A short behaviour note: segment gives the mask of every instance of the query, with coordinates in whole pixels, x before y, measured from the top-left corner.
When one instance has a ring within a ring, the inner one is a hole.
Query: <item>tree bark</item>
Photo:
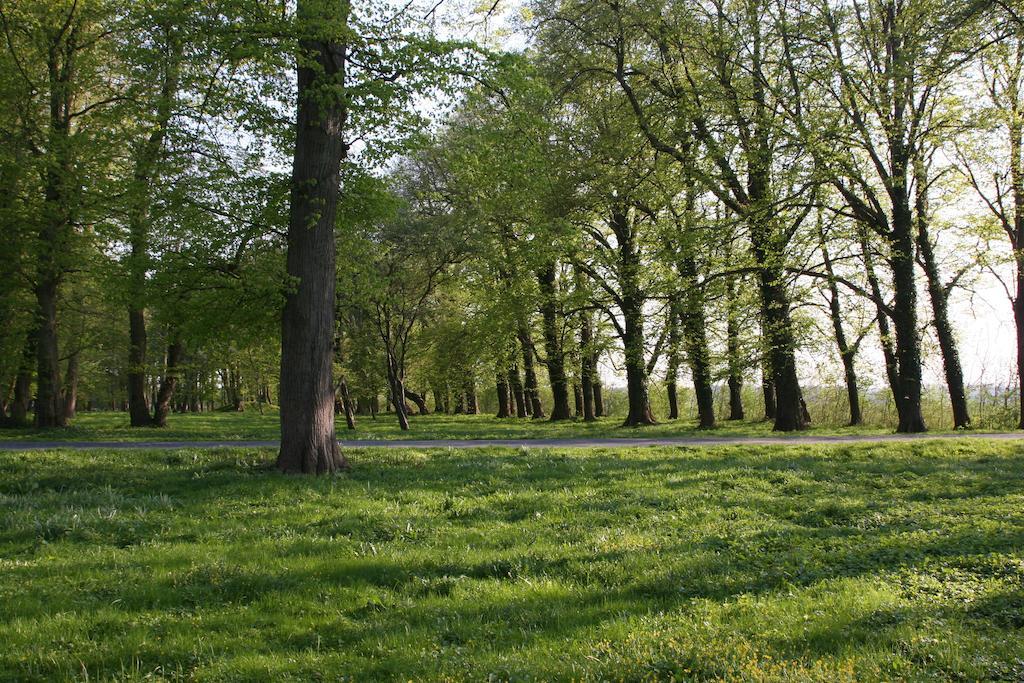
[[[79,378],[80,349],[75,349],[69,356],[67,362],[67,368],[64,380],[64,385],[62,393],[62,405],[65,422],[73,419],[76,415]]]
[[[151,426],[152,422],[147,392],[146,371],[146,359],[147,337],[143,308],[130,307],[129,312],[129,354],[127,376],[130,426],[135,427]],[[132,284],[141,288],[143,285]]]
[[[334,229],[340,180],[340,163],[347,153],[345,134],[347,118],[346,102],[336,91],[344,88],[347,47],[337,42],[301,39],[298,75],[298,111],[291,188],[291,203],[288,232],[287,272],[293,283],[286,294],[282,322],[281,380],[280,399],[281,445],[276,465],[284,472],[325,474],[348,467],[336,440],[333,411],[334,383],[332,379],[336,278]],[[297,17],[310,24],[347,25],[348,7],[343,3],[320,3],[298,0]],[[311,58],[316,66],[304,63]]]
[[[528,407],[522,381],[519,372],[518,366],[514,364],[510,366],[508,373],[508,382],[510,394],[515,403],[515,413],[517,418],[523,418],[528,417]]]
[[[687,354],[692,376],[698,413],[699,429],[711,429],[715,427],[714,404],[710,355],[706,331],[707,327],[702,290],[697,281],[697,264],[691,254],[682,259],[680,268],[685,290],[683,296],[684,300],[680,311]]]
[[[827,247],[827,242],[819,216],[819,246],[821,250],[826,273],[828,277],[828,297],[830,316],[837,346],[844,369],[845,382],[847,391],[850,415],[849,425],[853,426],[862,424],[863,420],[860,403],[858,382],[855,365],[856,350],[848,344],[842,320],[840,296],[835,278],[833,263]]]
[[[922,411],[922,378],[920,338],[917,322],[917,294],[914,257],[915,249],[913,236],[914,228],[909,202],[903,194],[896,192],[894,200],[892,229],[890,263],[893,275],[894,300],[892,308],[896,340],[896,359],[898,367],[900,398],[897,402],[899,417],[898,431],[902,433],[914,433],[923,432],[927,430]],[[907,177],[905,171],[903,177],[904,184]]]
[[[594,413],[596,419],[605,416],[605,404],[603,400],[603,386],[598,369],[599,367],[598,363],[599,355],[596,350],[593,355],[592,366],[594,369],[593,391],[594,399]]]
[[[968,429],[971,423],[964,384],[963,371],[952,325],[949,318],[948,305],[949,294],[942,282],[938,264],[929,234],[929,224],[927,190],[927,178],[920,161],[916,173],[916,195],[917,243],[925,274],[932,308],[934,325],[938,339],[952,408],[954,429]]]
[[[33,367],[36,355],[35,344],[36,335],[31,331],[26,338],[20,367],[15,379],[14,392],[10,407],[11,414],[10,419],[11,426],[26,426],[29,422],[28,418],[32,397],[31,388],[33,377]]]
[[[680,364],[680,338],[678,321],[679,317],[678,306],[676,302],[678,295],[671,300],[667,308],[668,343],[669,345],[665,381],[669,408],[668,419],[675,420],[679,418],[679,412],[677,390],[678,373]]]
[[[151,426],[155,421],[150,415],[146,389],[146,370],[147,338],[145,314],[146,300],[146,275],[149,268],[149,227],[153,184],[173,110],[173,103],[178,87],[181,43],[174,39],[172,31],[168,30],[168,61],[164,64],[161,89],[151,124],[151,132],[135,152],[133,175],[129,195],[128,219],[130,252],[127,258],[128,284],[129,355],[127,376],[130,425],[134,427]]]
[[[401,429],[406,432],[409,428],[408,416],[406,410],[404,380],[402,376],[398,361],[389,350],[387,361],[387,378],[390,391],[389,397],[392,404]]]
[[[525,383],[524,392],[532,419],[543,419],[545,415],[539,396],[538,382],[534,366],[533,346],[528,327],[523,322],[518,333],[523,356]]]
[[[575,412],[575,416],[582,419],[584,410],[582,389],[579,384],[573,383],[573,392]]]
[[[650,405],[645,353],[644,306],[646,299],[640,285],[639,278],[642,265],[632,218],[625,207],[619,206],[612,209],[608,224],[618,241],[617,270],[620,299],[619,303],[623,320],[621,333],[624,353],[627,383],[628,413],[623,425],[630,427],[656,424]]]
[[[568,383],[564,366],[565,360],[558,328],[557,293],[556,264],[552,262],[545,265],[538,274],[542,300],[541,308],[547,368],[553,399],[550,421],[556,421],[571,419],[572,413],[570,408]]]
[[[583,403],[583,416],[585,421],[595,421],[594,389],[593,341],[591,313],[583,312],[580,334],[581,366],[581,387]]]
[[[349,430],[356,430],[356,425],[353,402],[348,386],[346,376],[343,374],[339,381],[338,390],[340,394],[342,402],[342,406],[346,420],[346,425]]]
[[[499,370],[496,376],[496,390],[498,406],[496,417],[500,419],[508,418],[512,416],[510,408],[510,393],[507,373],[503,372]]]
[[[743,376],[743,365],[740,355],[739,326],[737,318],[735,285],[735,277],[729,277],[726,282],[727,312],[727,322],[726,326],[728,367],[729,374],[728,379],[729,400],[730,410],[728,420],[733,421],[743,420],[745,416],[742,398]]]
[[[184,350],[183,345],[177,335],[172,333],[170,342],[167,349],[164,374],[160,384],[154,404],[153,425],[162,428],[167,426],[167,418],[170,411],[171,402],[178,384],[180,375],[180,365]]]
[[[475,381],[472,377],[466,381],[465,388],[466,403],[465,406],[466,414],[470,414],[474,415],[479,413],[476,391]]]
[[[422,415],[428,415],[430,412],[426,402],[426,397],[403,387],[404,396],[415,404],[417,408],[417,414]]]
[[[762,372],[762,388],[764,400],[764,404],[765,420],[774,422],[777,410],[776,403],[776,393],[771,371],[768,361],[764,360]]]

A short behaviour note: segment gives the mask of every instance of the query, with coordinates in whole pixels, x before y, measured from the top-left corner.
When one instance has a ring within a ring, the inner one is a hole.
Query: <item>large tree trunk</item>
[[[714,405],[710,353],[707,339],[704,303],[702,291],[697,281],[697,264],[692,255],[681,260],[680,268],[685,290],[683,295],[684,299],[680,312],[683,326],[683,333],[693,382],[698,413],[699,429],[710,429],[715,427]]]
[[[340,164],[347,152],[345,133],[347,115],[344,97],[337,91],[343,88],[347,50],[341,43],[302,39],[298,73],[298,112],[291,186],[291,204],[288,229],[287,272],[293,283],[286,295],[282,321],[281,377],[280,399],[281,445],[276,465],[281,471],[324,474],[348,467],[336,440],[333,409],[334,387],[332,376],[334,341],[336,273],[334,228],[340,180]],[[324,3],[298,0],[297,16],[310,26],[348,24],[346,3]],[[316,66],[302,64],[308,59],[315,59]]]
[[[760,287],[767,357],[774,387],[775,418],[774,431],[792,431],[806,429],[808,425],[802,400],[795,360],[795,342],[790,311],[789,298],[782,273],[774,268],[764,267],[760,270]]]
[[[565,360],[558,328],[556,264],[552,262],[545,265],[538,274],[542,299],[541,311],[542,315],[547,369],[553,398],[552,410],[550,420],[554,421],[571,419],[572,415],[569,400],[569,388],[564,366]]]
[[[623,425],[631,427],[656,424],[650,405],[645,353],[644,308],[646,297],[640,285],[641,257],[636,241],[633,220],[626,208],[621,206],[613,209],[609,217],[609,225],[616,237],[618,244],[617,274],[621,300],[620,305],[623,320],[622,339],[627,381],[628,413]]]
[[[971,419],[969,414],[960,357],[949,316],[948,305],[949,293],[942,283],[938,264],[928,230],[927,179],[923,170],[919,168],[917,172],[916,192],[917,241],[927,282],[933,314],[933,320],[940,347],[953,415],[953,425],[955,429],[965,429],[971,427]]]
[[[541,419],[546,416],[540,401],[538,383],[534,365],[533,346],[528,327],[523,322],[518,333],[523,357],[525,381],[524,392],[532,419]]]
[[[508,371],[508,382],[510,394],[515,403],[515,413],[517,418],[523,418],[528,417],[528,407],[523,385],[519,372],[518,365],[512,364]]]
[[[622,309],[625,334],[623,338],[627,383],[629,412],[622,426],[634,426],[651,425],[656,423],[650,405],[646,364],[644,351],[643,308],[642,298],[635,296],[623,296],[623,311]]]
[[[838,288],[836,283],[833,263],[827,247],[827,241],[821,224],[819,215],[819,243],[828,280],[828,296],[830,316],[837,346],[844,369],[845,382],[848,396],[851,426],[863,424],[859,395],[859,389],[855,366],[855,360],[856,350],[849,345],[842,322],[841,307]]]
[[[605,416],[605,404],[603,400],[603,386],[598,369],[599,367],[598,363],[599,355],[596,350],[592,357],[592,367],[594,368],[593,381],[594,409],[595,418],[599,418]]]
[[[177,335],[172,333],[170,342],[167,349],[164,373],[157,394],[154,406],[153,422],[154,426],[162,428],[167,426],[167,419],[173,397],[179,381],[181,371],[180,367],[184,349],[183,345]]]
[[[899,417],[898,431],[902,433],[915,433],[927,431],[922,411],[922,376],[920,338],[917,321],[917,292],[915,276],[913,224],[909,203],[900,196],[893,209],[892,234],[890,261],[893,276],[894,302],[892,307],[896,339],[896,358],[899,376],[900,398],[897,402]]]

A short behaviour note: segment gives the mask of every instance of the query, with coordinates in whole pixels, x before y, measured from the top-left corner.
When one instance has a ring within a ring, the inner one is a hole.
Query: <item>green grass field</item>
[[[700,430],[693,420],[662,421],[655,426],[627,429],[621,427],[622,417],[606,417],[591,423],[581,421],[551,422],[546,420],[498,419],[490,415],[451,415],[435,414],[410,417],[411,430],[402,433],[393,414],[380,414],[376,419],[358,417],[356,430],[347,430],[343,416],[337,422],[338,439],[482,439],[495,438],[516,439],[606,437],[735,436],[772,436],[772,424],[763,420],[731,422],[723,420],[715,430]],[[251,409],[241,413],[221,412],[171,415],[167,429],[130,428],[127,412],[80,412],[68,428],[58,430],[0,429],[0,440],[79,440],[106,441],[199,440],[276,440],[279,436],[279,420],[277,410],[258,411]],[[798,438],[802,435],[863,435],[892,433],[893,427],[866,426],[853,428],[839,425],[816,425],[811,429],[800,434],[774,435]],[[950,430],[933,430],[938,434]]]
[[[333,478],[285,477],[268,468],[271,450],[0,452],[0,680],[449,680],[815,680],[1022,680],[1024,662],[1024,445],[973,441],[867,445],[570,450],[352,450],[353,471]]]

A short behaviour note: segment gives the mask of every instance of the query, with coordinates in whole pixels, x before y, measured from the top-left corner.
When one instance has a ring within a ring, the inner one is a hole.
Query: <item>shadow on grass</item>
[[[267,451],[8,454],[0,457],[0,510],[9,514],[0,529],[2,554],[23,559],[0,582],[24,587],[24,595],[8,604],[6,617],[47,631],[71,603],[75,612],[102,611],[102,620],[89,623],[72,654],[97,672],[115,672],[128,656],[140,657],[148,668],[186,661],[190,642],[183,615],[203,615],[220,642],[221,654],[188,664],[195,668],[252,651],[286,659],[315,647],[348,654],[350,670],[366,680],[423,670],[423,648],[441,650],[448,659],[494,661],[522,652],[597,640],[612,625],[667,614],[686,616],[709,601],[723,610],[740,599],[776,599],[839,582],[869,579],[898,586],[901,577],[941,568],[967,582],[1001,581],[1010,586],[1024,578],[1021,562],[992,560],[1019,554],[1024,544],[1024,525],[1015,496],[1022,491],[1022,450],[1006,445],[950,453],[947,446],[907,444],[897,446],[757,449],[740,447],[613,451],[354,452],[357,468],[341,478],[282,477],[267,468]],[[1021,592],[1006,587],[968,602],[938,598],[840,621],[820,620],[809,633],[770,641],[783,655],[822,658],[863,643],[880,643],[910,625],[951,614],[993,628],[1018,629]],[[139,614],[156,623],[140,632],[174,632],[177,644],[141,647],[117,629],[139,630]],[[39,672],[59,677],[68,664],[58,656]],[[387,658],[372,655],[390,642]]]

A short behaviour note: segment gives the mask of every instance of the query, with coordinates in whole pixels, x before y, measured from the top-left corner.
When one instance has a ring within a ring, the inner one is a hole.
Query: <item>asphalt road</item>
[[[1002,433],[985,433],[968,432],[956,433],[904,435],[899,434],[875,435],[743,437],[609,438],[547,439],[411,440],[339,440],[343,448],[443,448],[463,449],[493,447],[524,448],[610,448],[664,446],[682,446],[693,447],[727,445],[813,445],[903,442],[921,440],[944,440],[949,441],[979,439],[987,439],[1017,441],[1024,440],[1024,432]],[[153,449],[218,448],[277,448],[279,441],[140,441],[118,442],[88,441],[0,441],[0,450],[11,451],[59,449]]]

